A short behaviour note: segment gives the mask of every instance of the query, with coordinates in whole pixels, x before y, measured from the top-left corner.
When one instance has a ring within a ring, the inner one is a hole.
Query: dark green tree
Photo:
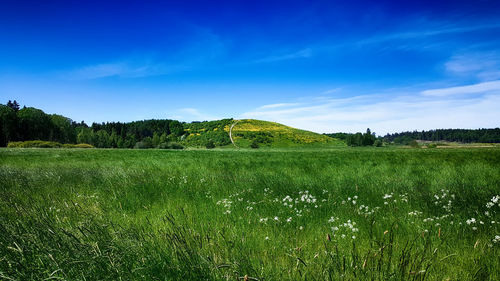
[[[49,115],[45,114],[42,110],[31,107],[25,107],[17,112],[18,122],[18,132],[21,140],[51,140],[51,133],[53,130],[53,124],[51,119]]]
[[[159,136],[158,132],[154,132],[153,135],[152,142],[152,146],[154,147],[156,147],[161,143],[160,138],[160,134]]]
[[[95,146],[93,142],[94,136],[93,137],[94,134],[91,128],[85,127],[78,127],[77,130],[78,131],[77,136],[77,143],[82,143],[91,144]]]
[[[12,103],[10,100],[7,102],[7,106],[14,110],[14,112],[18,112],[20,108],[20,106],[16,100],[15,99]]]
[[[62,143],[75,143],[77,136],[76,130],[72,124],[72,120],[66,117],[55,114],[50,115],[52,125],[51,140],[56,141]]]
[[[16,139],[17,117],[15,111],[10,107],[4,105],[0,105],[0,146],[3,147],[7,146],[8,142]]]
[[[372,146],[374,143],[376,138],[374,134],[372,134],[370,129],[368,127],[367,130],[365,134],[363,134],[362,143],[363,146]]]

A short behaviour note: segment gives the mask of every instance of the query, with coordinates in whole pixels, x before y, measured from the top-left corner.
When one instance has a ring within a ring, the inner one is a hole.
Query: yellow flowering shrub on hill
[[[325,144],[329,143],[342,145],[343,142],[325,135],[303,130],[293,128],[288,126],[273,122],[249,119],[238,120],[234,126],[232,132],[235,142],[244,145],[250,142],[257,142],[271,146],[291,146],[307,144]],[[226,126],[225,129],[228,133],[231,126]]]

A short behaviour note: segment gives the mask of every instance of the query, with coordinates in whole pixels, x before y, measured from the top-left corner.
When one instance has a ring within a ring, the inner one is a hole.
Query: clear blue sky
[[[79,122],[127,121],[156,118],[168,118],[186,121],[225,118],[253,118],[275,121],[316,132],[363,131],[369,127],[378,134],[415,129],[500,127],[500,1],[212,1],[38,1],[4,0],[0,2],[0,104],[14,98],[24,105],[40,108],[49,113],[59,113]]]

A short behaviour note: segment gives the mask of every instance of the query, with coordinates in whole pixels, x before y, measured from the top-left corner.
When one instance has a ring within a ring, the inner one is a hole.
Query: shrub
[[[435,143],[429,143],[428,145],[427,143],[427,148],[436,148],[437,146],[437,144]]]
[[[376,141],[375,139],[374,146],[378,147],[382,147],[383,143],[380,139],[377,139]]]
[[[91,145],[86,143],[79,143],[81,144],[76,144],[72,146],[75,148],[93,148],[95,147]]]
[[[59,148],[64,146],[61,143],[49,141],[34,140],[34,141],[14,142],[9,142],[8,147],[15,148]]]
[[[85,143],[79,144],[63,144],[56,142],[48,141],[32,140],[34,141],[29,141],[9,142],[8,147],[11,148],[93,148],[93,146],[89,144],[83,144]]]
[[[420,147],[419,143],[415,140],[411,140],[413,141],[409,142],[409,145],[414,148],[420,148]]]
[[[211,149],[215,148],[215,143],[211,140],[210,140],[206,142],[205,146],[207,149]]]
[[[251,148],[255,149],[259,148],[259,145],[257,141],[255,139],[250,145]]]
[[[172,143],[171,145],[171,149],[184,149],[184,146],[180,145],[182,144],[176,143]]]
[[[152,148],[152,145],[148,142],[140,141],[135,144],[134,149],[143,149]]]
[[[184,149],[184,145],[183,147],[181,144],[173,142],[163,142],[165,143],[160,143],[157,147],[157,148],[162,149]]]

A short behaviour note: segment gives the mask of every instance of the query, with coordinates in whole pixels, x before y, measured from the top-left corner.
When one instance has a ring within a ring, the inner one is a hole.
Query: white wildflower
[[[475,218],[471,218],[471,219],[466,220],[466,222],[469,226],[472,222],[472,224],[476,222]]]

